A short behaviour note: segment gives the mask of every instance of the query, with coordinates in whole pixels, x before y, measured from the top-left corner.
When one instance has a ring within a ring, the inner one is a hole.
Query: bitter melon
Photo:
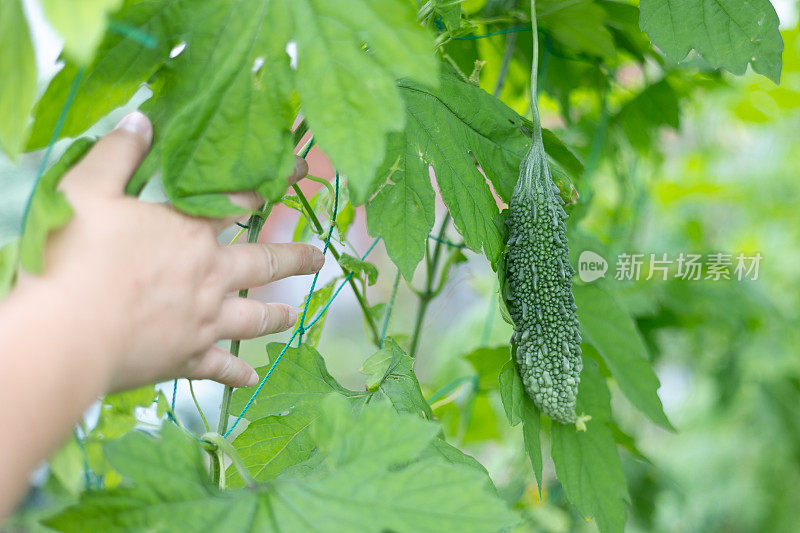
[[[552,181],[539,127],[535,127],[532,145],[520,167],[520,175],[509,204],[505,291],[508,309],[515,326],[512,344],[524,387],[538,408],[558,423],[578,423],[575,409],[578,386],[582,367],[579,326],[572,290],[573,269],[569,263],[565,221],[567,217],[559,191]]]

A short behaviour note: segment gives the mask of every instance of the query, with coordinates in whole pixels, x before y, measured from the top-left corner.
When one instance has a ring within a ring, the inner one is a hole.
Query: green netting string
[[[335,173],[335,183],[334,204],[330,227],[328,233],[324,242],[324,246],[322,252],[324,256],[327,253],[332,235],[336,225],[336,219],[338,211],[339,189],[340,183],[339,172]],[[304,325],[307,314],[310,304],[312,295],[315,289],[319,275],[318,271],[314,276],[311,286],[300,320],[298,340],[298,347],[302,344],[303,332],[307,329]]]
[[[63,105],[39,166],[37,172],[32,189],[27,201],[23,216],[23,225],[26,225],[34,194],[45,172],[54,147],[59,137],[69,111],[73,103],[75,98],[84,73],[84,68],[80,67],[76,73],[71,83],[67,97]]]
[[[284,345],[281,351],[272,363],[267,372],[231,426],[223,436],[228,437],[244,416],[249,408],[264,386],[279,362],[286,352],[294,340],[301,332],[310,329],[325,313],[340,292],[353,276],[352,270],[340,283],[327,302],[307,325],[303,326],[298,326],[293,332],[290,338]],[[366,252],[361,258],[363,261],[368,256],[380,240],[380,237],[374,241]],[[310,301],[310,292],[307,301],[306,307]],[[331,224],[336,224],[334,219]]]

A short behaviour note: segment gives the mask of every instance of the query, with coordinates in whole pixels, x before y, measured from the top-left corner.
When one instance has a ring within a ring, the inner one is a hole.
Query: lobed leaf
[[[779,29],[779,20],[774,8],[769,0],[752,0],[744,2],[740,0],[640,0],[640,25],[650,38],[668,57],[677,62],[683,60],[693,48],[714,68],[724,68],[738,75],[744,74],[748,64],[757,72],[779,84],[782,65],[783,42]]]

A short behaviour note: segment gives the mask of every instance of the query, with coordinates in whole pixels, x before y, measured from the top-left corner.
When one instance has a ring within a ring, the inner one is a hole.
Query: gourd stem
[[[532,57],[531,80],[530,92],[531,104],[532,120],[534,128],[534,144],[537,138],[541,139],[541,123],[538,106],[537,98],[538,90],[538,61],[539,57],[538,30],[536,11],[536,0],[531,0],[531,17],[532,39]]]

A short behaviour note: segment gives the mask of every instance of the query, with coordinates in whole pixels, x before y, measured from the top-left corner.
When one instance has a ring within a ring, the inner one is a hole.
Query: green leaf
[[[431,89],[406,81],[399,82],[406,105],[407,123],[404,133],[390,136],[385,159],[368,186],[351,187],[351,199],[356,206],[371,196],[375,189],[385,182],[367,205],[367,219],[370,235],[382,237],[390,257],[409,281],[425,252],[425,242],[434,224],[434,193],[430,183],[429,166],[433,167],[440,192],[468,246],[474,251],[484,253],[493,264],[505,246],[494,218],[498,213],[497,203],[486,181],[486,176],[502,200],[508,201],[518,178],[520,162],[530,143],[530,122],[481,89],[462,81],[451,70],[441,73],[439,88]],[[550,131],[545,134],[545,146],[566,170],[581,173],[583,166],[574,154]]]
[[[365,407],[353,421],[349,405],[326,398],[325,410],[326,418],[320,420],[318,432],[320,449],[328,455],[328,472],[305,480],[304,484],[286,482],[281,500],[275,499],[277,521],[282,531],[304,530],[311,524],[321,531],[394,531],[403,532],[432,531],[496,531],[513,523],[515,518],[486,486],[484,474],[474,469],[446,461],[440,456],[419,458],[436,439],[437,427],[414,416],[398,414],[386,404],[371,404]],[[288,511],[292,507],[302,509],[303,517]],[[291,506],[293,499],[306,502],[303,506]]]
[[[648,150],[654,143],[654,137],[658,128],[665,126],[678,129],[680,125],[680,113],[678,96],[666,78],[651,84],[622,106],[617,114],[612,117],[611,123],[621,127],[627,140],[634,146],[643,151]]]
[[[72,209],[63,193],[57,190],[57,186],[64,175],[94,144],[94,140],[83,138],[76,141],[70,146],[58,162],[53,165],[41,178],[33,191],[24,225],[19,252],[20,263],[25,270],[34,273],[42,273],[44,266],[44,250],[48,234],[66,224],[72,216]]]
[[[498,378],[504,365],[508,362],[510,353],[507,345],[492,348],[488,347],[481,347],[474,350],[464,357],[472,366],[478,374],[478,386],[480,390],[495,390],[498,386]]]
[[[498,212],[496,203],[484,176],[475,165],[474,156],[501,196],[508,199],[518,174],[519,163],[529,142],[516,113],[481,89],[460,81],[454,73],[446,72],[441,75],[440,88],[433,90],[405,81],[400,84],[406,104],[407,121],[405,134],[391,138],[384,163],[377,172],[376,186],[388,179],[392,182],[382,187],[367,207],[368,223],[371,235],[382,235],[391,259],[400,269],[406,279],[410,279],[417,264],[423,258],[425,240],[433,225],[433,192],[427,167],[433,167],[441,194],[468,246],[477,253],[483,250],[488,258],[494,259],[503,247],[499,234],[491,219]],[[372,191],[353,192],[354,204],[365,199]]]
[[[594,362],[584,357],[584,367],[582,372],[577,403],[578,412],[593,416],[586,424],[586,431],[578,431],[574,425],[551,424],[551,453],[558,478],[572,504],[586,517],[595,519],[601,532],[623,532],[626,518],[626,502],[629,498],[625,479],[615,441],[606,423],[610,414],[609,391]]]
[[[28,118],[35,96],[37,77],[35,56],[27,21],[22,8],[21,0],[4,0],[0,5],[0,51],[0,79],[4,80],[0,85],[0,146],[14,161],[23,147],[28,130]]]
[[[660,56],[654,51],[646,34],[640,29],[639,22],[640,14],[639,7],[614,0],[598,0],[600,4],[606,12],[608,16],[606,23],[613,36],[618,49],[626,51],[640,63],[644,63],[648,57],[653,57],[660,61]]]
[[[164,424],[160,440],[141,433],[130,433],[121,439],[107,444],[105,450],[108,461],[127,478],[126,486],[112,490],[84,492],[79,503],[48,519],[44,524],[59,531],[177,531],[186,530],[219,532],[247,530],[253,520],[260,502],[255,492],[242,491],[223,493],[211,484],[203,464],[202,452],[197,441],[192,440],[173,424]]]
[[[57,452],[51,456],[48,462],[51,476],[72,496],[78,496],[85,487],[84,462],[84,455],[76,438],[73,437],[64,442]]]
[[[408,463],[421,454],[432,442],[439,432],[438,427],[418,417],[397,411],[400,416],[386,403],[371,404],[360,411],[355,420],[353,414],[353,406],[342,397],[337,395],[330,395],[322,401],[321,410],[325,414],[316,425],[315,432],[316,441],[321,451],[327,455],[329,463],[338,466],[359,461],[362,466],[370,467],[374,465],[394,467]]]
[[[414,10],[404,0],[299,0],[291,3],[297,30],[295,36],[298,56],[297,87],[308,122],[322,148],[330,155],[334,165],[347,175],[350,181],[370,179],[385,153],[387,132],[402,130],[404,123],[403,106],[394,82],[398,78],[411,77],[425,84],[436,85],[436,66],[430,34],[416,23]]]
[[[474,458],[447,442],[441,438],[436,438],[431,443],[421,454],[420,458],[433,457],[442,457],[449,463],[461,465],[474,469],[484,474],[487,485],[493,492],[495,488],[488,473],[483,465]]]
[[[509,360],[505,364],[501,370],[499,377],[499,389],[503,405],[509,422],[511,426],[516,426],[522,421],[523,415],[523,406],[524,398],[526,394],[521,384],[521,379],[518,374],[515,363]]]
[[[356,396],[366,394],[350,391],[342,387],[328,372],[323,358],[315,349],[304,344],[299,348],[288,348],[286,352],[246,413],[247,419],[252,421],[269,415],[279,415],[304,405],[315,404],[333,391],[346,396]],[[230,414],[238,414],[255,391],[255,387],[234,390],[230,410]],[[274,361],[284,346],[282,343],[269,343],[267,349],[270,361]],[[267,373],[270,364],[256,369],[261,379]]]
[[[143,106],[153,119],[157,135],[154,149],[129,186],[129,192],[136,192],[161,166],[166,192],[176,206],[192,214],[223,216],[235,210],[222,192],[255,189],[268,199],[277,199],[287,186],[285,178],[293,168],[291,125],[297,113],[295,91],[299,94],[305,117],[318,143],[352,182],[369,179],[384,153],[386,133],[403,127],[402,102],[393,80],[404,75],[430,83],[436,82],[431,37],[414,22],[413,10],[403,0],[358,0],[354,2],[310,0],[295,2],[264,2],[257,0],[186,5],[184,19],[197,21],[180,34],[187,44],[187,51],[168,63],[170,68],[161,69],[152,83],[154,97]],[[290,41],[297,45],[298,65],[296,72],[290,67],[286,47]],[[202,80],[203,90],[196,90]]]
[[[414,359],[405,353],[392,338],[385,338],[384,347],[368,358],[362,365],[361,372],[368,375],[367,388],[371,390],[380,389],[398,412],[415,414],[429,420],[433,419],[431,409],[424,397],[413,369]]]
[[[122,4],[122,0],[72,0],[68,2],[61,0],[42,0],[42,7],[50,23],[64,39],[64,51],[72,59],[81,64],[87,64],[91,59],[106,29],[108,15],[118,9]]]
[[[335,279],[320,289],[314,291],[310,296],[306,295],[302,306],[303,310],[308,301],[305,322],[306,324],[315,317],[318,312],[330,299],[335,288]],[[303,338],[303,342],[311,347],[317,347],[327,316],[323,315],[310,329],[306,330]],[[299,327],[300,321],[303,317],[301,312],[294,327]]]
[[[500,373],[499,382],[499,387],[504,408],[510,424],[515,427],[521,421],[523,425],[523,436],[526,451],[530,460],[538,485],[542,487],[543,461],[541,449],[540,428],[540,415],[531,398],[525,391],[515,363],[511,360],[506,362]]]
[[[19,257],[19,240],[16,239],[0,247],[0,301],[8,294],[15,284]]]
[[[296,111],[290,103],[292,74],[285,48],[292,27],[284,3],[241,0],[232,3],[216,3],[209,16],[217,23],[204,21],[202,25],[213,29],[208,33],[197,30],[187,41],[187,52],[177,57],[173,68],[162,70],[154,89],[154,97],[144,108],[152,109],[155,123],[162,133],[148,158],[161,160],[165,190],[177,208],[196,215],[222,216],[242,211],[229,202],[224,192],[255,189],[267,199],[276,199],[287,187],[286,179],[294,165],[290,127]],[[204,87],[202,91],[197,92],[197,83],[202,78]],[[147,161],[139,175],[149,169]]]
[[[660,383],[651,366],[645,344],[631,317],[619,305],[611,295],[594,285],[576,285],[573,290],[581,325],[581,329],[584,340],[596,348],[626,397],[655,423],[672,430],[674,429],[664,413],[662,405],[657,393]]]
[[[475,532],[497,531],[515,524],[516,517],[487,485],[485,475],[473,468],[449,462],[441,456],[423,455],[436,438],[437,427],[412,415],[399,415],[386,404],[366,405],[356,418],[350,405],[340,398],[325,398],[324,416],[316,423],[314,432],[322,461],[314,461],[312,469],[295,470],[268,483],[244,490],[219,491],[207,478],[199,444],[171,424],[164,425],[161,439],[156,440],[137,432],[107,446],[108,460],[125,476],[126,486],[108,491],[84,492],[80,502],[47,521],[47,525],[62,531],[122,531],[141,530],[166,531],[312,531],[338,533],[395,531],[399,533],[452,531]]]
[[[454,32],[459,29],[461,22],[461,0],[434,0],[433,4],[433,13],[437,16],[442,17],[442,21],[449,32]]]
[[[411,280],[417,265],[424,255],[426,240],[434,224],[434,210],[435,194],[430,182],[427,167],[418,156],[417,152],[407,152],[404,143],[404,137],[398,134],[389,136],[387,152],[387,159],[376,174],[388,180],[366,207],[368,231],[373,236],[381,236],[389,256],[405,278]],[[352,197],[355,203],[360,193],[351,187]],[[361,193],[363,198],[369,195]]]
[[[126,103],[168,58],[171,48],[180,41],[177,32],[173,32],[170,21],[178,3],[163,1],[154,1],[129,3],[114,17],[120,22],[135,28],[151,37],[155,44],[151,47],[146,47],[129,38],[114,32],[108,32],[101,42],[94,60],[85,68],[77,91],[60,133],[60,137],[73,137],[79,135],[112,110]],[[48,144],[73,81],[81,65],[68,57],[65,66],[55,75],[37,105],[34,116],[34,122],[27,149],[32,150],[42,148]]]
[[[564,169],[572,179],[577,179],[583,175],[585,168],[583,163],[573,151],[551,130],[543,128],[542,133],[543,142],[546,152],[551,160],[551,168],[553,168],[553,162]],[[532,125],[526,118],[526,123]]]
[[[693,48],[714,68],[724,68],[738,75],[744,74],[748,64],[757,72],[779,83],[782,65],[783,42],[779,29],[779,20],[774,8],[769,0],[751,0],[744,2],[737,0],[642,0],[640,4],[640,26],[666,55],[675,61],[682,61]]]
[[[90,434],[91,439],[111,440],[119,437],[133,429],[138,423],[136,416],[136,409],[140,407],[149,407],[156,401],[157,393],[154,386],[150,385],[129,391],[107,395],[101,403],[99,421]]]
[[[292,410],[289,414],[268,416],[255,420],[233,441],[233,445],[254,479],[264,481],[273,478],[286,468],[300,463],[308,459],[315,447],[312,435],[312,425],[320,415],[319,409],[313,408],[301,407]],[[244,483],[235,467],[231,465],[226,472],[228,485],[232,487],[243,487]]]
[[[342,253],[338,261],[343,269],[351,271],[358,277],[366,274],[368,285],[373,285],[376,283],[378,276],[378,271],[374,264],[357,258],[345,253]]]
[[[573,53],[612,58],[616,57],[616,51],[612,37],[605,25],[606,12],[592,0],[575,0],[568,2],[560,0],[539,0],[536,7],[538,22],[541,28],[555,39],[565,48]]]

